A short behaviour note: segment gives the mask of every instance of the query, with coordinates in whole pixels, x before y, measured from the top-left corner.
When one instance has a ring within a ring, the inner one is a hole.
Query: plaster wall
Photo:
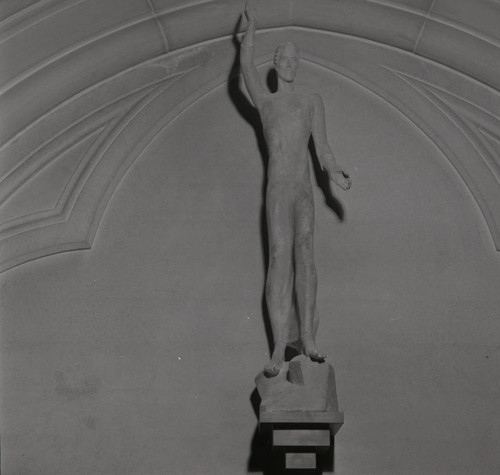
[[[269,357],[262,303],[265,272],[265,251],[261,215],[264,169],[255,130],[225,82],[182,112],[153,140],[131,167],[109,203],[91,250],[58,254],[11,269],[2,277],[2,472],[7,475],[78,474],[234,474],[260,470],[249,455],[257,421],[250,399],[254,378]],[[342,222],[328,206],[316,182],[316,255],[319,283],[320,325],[318,343],[336,369],[339,401],[346,423],[336,437],[336,474],[492,474],[500,471],[499,386],[499,262],[489,232],[475,201],[452,164],[425,134],[391,105],[355,82],[306,61],[298,75],[298,89],[320,91],[326,104],[329,140],[339,160],[352,172],[353,190],[338,196],[346,213]]]
[[[255,439],[257,420],[251,398],[254,377],[270,357],[263,294],[267,245],[262,215],[265,153],[255,114],[238,84],[234,33],[244,2],[225,0],[5,0],[0,7],[0,158],[0,353],[2,474],[11,475],[125,474],[235,474],[262,471]],[[500,100],[498,76],[498,2],[491,0],[256,0],[259,18],[255,60],[266,77],[276,43],[292,38],[303,52],[296,88],[319,92],[325,100],[329,141],[339,161],[351,172],[354,189],[327,199],[315,179],[316,217],[315,251],[319,282],[319,345],[336,369],[339,401],[346,423],[336,437],[336,474],[491,474],[500,473],[499,384],[500,278]]]

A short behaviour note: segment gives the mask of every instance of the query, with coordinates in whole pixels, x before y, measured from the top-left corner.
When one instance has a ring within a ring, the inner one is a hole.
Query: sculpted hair
[[[300,59],[300,51],[296,44],[294,42],[290,41],[286,41],[286,42],[281,44],[276,48],[274,56],[274,65],[276,66],[282,53],[282,52],[286,46],[292,46],[294,49],[296,53],[298,59]]]

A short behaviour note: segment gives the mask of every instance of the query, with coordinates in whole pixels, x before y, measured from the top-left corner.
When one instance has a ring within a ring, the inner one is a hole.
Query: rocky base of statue
[[[322,470],[333,470],[334,454],[334,436],[343,424],[343,413],[339,412],[336,392],[335,375],[332,365],[314,362],[304,355],[300,355],[285,363],[277,377],[267,378],[262,371],[256,378],[256,384],[261,400],[259,414],[259,425],[261,433],[272,440],[273,457],[282,458],[282,469],[308,469],[320,474]]]

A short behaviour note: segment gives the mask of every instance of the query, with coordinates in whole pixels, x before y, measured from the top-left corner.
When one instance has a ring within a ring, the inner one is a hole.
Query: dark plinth
[[[338,411],[334,369],[329,364],[313,362],[302,354],[284,365],[278,376],[269,379],[261,372],[256,378],[256,384],[261,400],[259,415],[259,427],[261,432],[271,439],[273,451],[283,459],[284,468],[321,471],[326,470],[333,470],[334,456],[334,437],[344,422],[343,413]]]

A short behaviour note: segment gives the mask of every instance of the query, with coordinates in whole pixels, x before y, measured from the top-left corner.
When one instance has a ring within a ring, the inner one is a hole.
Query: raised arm
[[[241,44],[240,55],[240,64],[245,83],[253,103],[259,109],[263,99],[267,93],[267,91],[261,81],[260,76],[254,64],[253,49],[253,45],[255,36],[256,22],[256,12],[254,8],[249,6],[247,2],[245,6],[245,12],[248,22],[247,30]]]
[[[348,173],[343,170],[337,163],[329,145],[327,139],[325,117],[325,108],[321,97],[318,93],[313,96],[313,117],[312,134],[315,147],[321,167],[328,173],[330,179],[344,190],[348,190],[351,186],[351,180]]]

